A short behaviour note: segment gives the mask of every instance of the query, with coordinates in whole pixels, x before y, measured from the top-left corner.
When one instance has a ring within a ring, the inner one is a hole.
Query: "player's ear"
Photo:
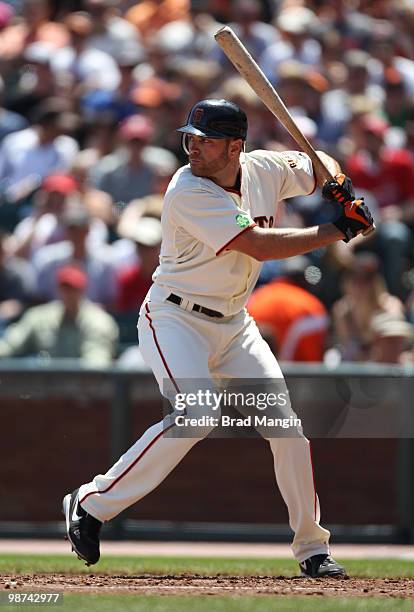
[[[230,141],[229,152],[230,154],[235,157],[240,154],[240,153],[243,149],[243,140],[241,139],[233,139]]]

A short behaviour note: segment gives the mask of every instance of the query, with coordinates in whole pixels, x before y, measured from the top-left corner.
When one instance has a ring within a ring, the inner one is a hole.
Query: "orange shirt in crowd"
[[[189,0],[163,0],[160,2],[155,2],[151,0],[143,0],[129,9],[125,14],[124,18],[136,27],[144,38],[150,35],[168,23],[178,20],[185,20],[188,18],[189,6]]]
[[[322,361],[328,325],[327,311],[318,298],[296,284],[285,279],[278,279],[259,288],[252,295],[247,306],[248,311],[256,321],[258,325],[271,330],[278,358],[287,361]]]

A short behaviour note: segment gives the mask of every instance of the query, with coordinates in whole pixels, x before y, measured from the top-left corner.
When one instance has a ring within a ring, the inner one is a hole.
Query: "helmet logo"
[[[202,108],[197,108],[194,112],[192,124],[200,124],[202,118],[204,114],[204,109]]]

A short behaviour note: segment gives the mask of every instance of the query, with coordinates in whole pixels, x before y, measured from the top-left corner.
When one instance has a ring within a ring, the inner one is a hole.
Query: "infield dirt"
[[[171,575],[131,575],[57,574],[3,574],[0,590],[10,589],[18,591],[24,590],[37,591],[49,590],[76,593],[100,593],[154,595],[241,595],[257,596],[278,595],[291,596],[362,597],[374,597],[414,599],[414,579],[400,578],[379,578],[311,579],[297,577],[251,576],[204,576],[195,574]]]

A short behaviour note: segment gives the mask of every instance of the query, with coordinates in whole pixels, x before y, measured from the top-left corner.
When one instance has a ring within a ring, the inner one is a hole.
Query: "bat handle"
[[[373,233],[376,229],[376,227],[374,223],[371,227],[364,231],[362,233],[363,236],[368,236]]]

